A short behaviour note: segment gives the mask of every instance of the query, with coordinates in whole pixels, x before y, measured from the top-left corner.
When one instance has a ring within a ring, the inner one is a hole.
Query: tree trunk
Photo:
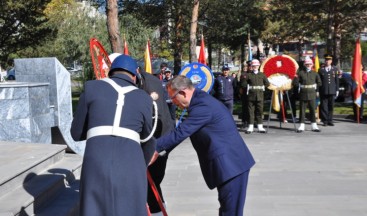
[[[118,13],[118,9],[117,0],[107,0],[106,3],[107,26],[111,49],[113,53],[123,53],[122,43],[121,40],[121,36],[119,28]]]
[[[333,52],[332,47],[333,41],[333,37],[334,33],[333,32],[333,28],[335,8],[335,4],[336,4],[335,0],[329,0],[329,6],[328,17],[327,34],[328,35],[327,40],[327,48],[326,52],[330,54],[334,53]]]
[[[177,75],[181,69],[182,53],[183,53],[182,42],[183,21],[183,19],[182,11],[178,10],[176,13],[174,32],[174,75]]]
[[[211,41],[208,40],[208,63],[209,63],[208,65],[211,69],[213,64],[212,60],[213,62],[212,57],[212,45]]]
[[[334,55],[335,55],[333,60],[333,64],[339,67],[340,69],[340,65],[341,49],[341,39],[342,35],[339,27],[341,25],[336,24],[335,26],[334,35]]]
[[[245,63],[246,65],[245,54],[245,42],[243,39],[240,46],[240,61],[241,71],[242,73]]]
[[[196,53],[196,49],[197,41],[196,36],[198,20],[199,1],[200,0],[194,0],[194,4],[192,12],[191,26],[190,29],[190,62],[197,62],[198,60]]]
[[[220,71],[221,69],[222,63],[221,58],[222,60],[222,54],[221,49],[219,46],[217,49],[217,60],[218,58],[217,70]]]

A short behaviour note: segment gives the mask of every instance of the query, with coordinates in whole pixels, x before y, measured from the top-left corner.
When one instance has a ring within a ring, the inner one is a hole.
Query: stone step
[[[44,169],[42,172],[37,173],[30,173],[23,178],[24,184],[20,184],[11,191],[0,197],[0,214],[9,212],[14,215],[33,215],[48,207],[64,193],[69,190],[74,190],[74,199],[75,201],[74,206],[78,205],[78,195],[77,191],[79,182],[82,160],[80,156],[73,154],[65,154],[62,160],[58,161]],[[73,188],[69,186],[73,184]]]
[[[66,145],[35,144],[29,143],[0,142],[0,148],[1,152],[0,157],[0,197],[9,192],[20,185],[22,185],[27,181],[31,179],[32,175],[36,175],[46,169],[46,168],[59,161],[64,157]]]
[[[79,215],[79,189],[80,181],[76,180],[69,185],[58,195],[56,199],[55,199],[44,208],[43,208],[39,211],[37,211],[36,215],[39,216],[77,216]]]

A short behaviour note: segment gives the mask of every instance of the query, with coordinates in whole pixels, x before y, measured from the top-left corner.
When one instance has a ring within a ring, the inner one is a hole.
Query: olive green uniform
[[[264,94],[265,88],[269,86],[270,84],[267,78],[264,73],[258,72],[256,75],[252,70],[243,81],[241,85],[245,88],[246,87],[248,87],[247,91],[248,109],[249,124],[254,124],[255,117],[256,119],[257,124],[262,124],[263,120],[262,118],[263,114]]]
[[[300,123],[304,123],[305,121],[305,113],[306,105],[308,106],[310,114],[311,122],[314,123],[316,122],[315,114],[316,104],[316,100],[317,92],[322,83],[319,74],[312,70],[311,69],[308,73],[306,70],[302,70],[298,72],[298,78],[296,83],[295,84],[296,86],[299,90],[300,112]]]

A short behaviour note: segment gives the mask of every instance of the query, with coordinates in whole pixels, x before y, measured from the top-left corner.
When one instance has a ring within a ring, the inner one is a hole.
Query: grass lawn
[[[353,115],[353,104],[351,103],[335,103],[334,112],[334,114]],[[238,102],[234,104],[234,109],[233,113],[236,115],[240,114],[241,112],[242,106],[240,102]],[[73,113],[76,109],[79,98],[79,95],[75,95],[72,97]],[[264,114],[268,114],[269,108],[270,103],[265,103],[264,108]],[[366,116],[367,112],[367,104],[365,104],[364,109],[364,113]],[[177,115],[178,117],[181,115],[181,111],[179,110],[177,110]],[[297,114],[299,109],[297,106]]]

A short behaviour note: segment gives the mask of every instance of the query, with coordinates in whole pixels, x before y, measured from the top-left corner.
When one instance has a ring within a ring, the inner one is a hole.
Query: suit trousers
[[[334,103],[334,99],[335,95],[321,95],[321,101],[320,99],[321,105],[320,103],[321,118],[324,123],[332,123],[333,121],[333,115]]]
[[[308,107],[310,115],[310,119],[311,123],[315,123],[316,122],[315,111],[316,107],[316,103],[315,99],[311,99],[313,100],[300,100],[300,123],[304,123],[305,121],[305,116],[306,104]]]
[[[248,182],[249,170],[227,181],[221,185],[217,187],[218,193],[218,199],[220,203],[219,216],[243,216],[244,207],[245,203],[247,187]]]

